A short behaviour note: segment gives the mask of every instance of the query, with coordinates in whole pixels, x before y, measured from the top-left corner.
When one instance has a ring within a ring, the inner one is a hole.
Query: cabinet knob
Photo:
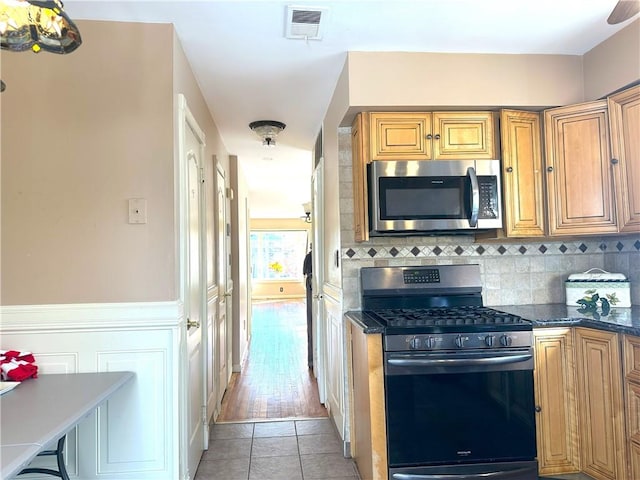
[[[426,139],[431,140],[433,138],[432,134],[427,134],[426,137]]]
[[[510,173],[513,172],[513,167],[510,166],[506,168],[506,172]]]
[[[553,170],[553,166],[548,166],[547,169],[548,172],[553,172],[554,168]]]
[[[619,163],[619,160],[615,158],[612,158],[611,161],[612,164],[615,165]]]
[[[542,411],[542,408],[538,405],[535,406],[535,411],[539,413],[540,412]]]
[[[440,138],[440,134],[436,134],[434,137],[435,140],[439,140]]]

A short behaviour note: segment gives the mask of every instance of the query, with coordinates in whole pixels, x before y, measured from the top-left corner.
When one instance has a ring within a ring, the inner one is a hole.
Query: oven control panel
[[[495,349],[521,347],[531,347],[533,343],[533,335],[531,331],[507,331],[505,332],[446,333],[442,334],[396,335],[391,334],[384,337],[385,345],[385,351],[429,351],[452,350],[483,349]]]
[[[439,269],[434,268],[430,268],[426,269],[422,268],[423,269],[407,269],[403,270],[403,276],[404,284],[425,284],[440,283],[440,273]]]

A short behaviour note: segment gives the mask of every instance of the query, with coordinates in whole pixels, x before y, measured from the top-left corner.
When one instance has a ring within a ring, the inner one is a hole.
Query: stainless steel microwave
[[[369,194],[370,236],[423,234],[427,235],[442,232],[460,233],[477,230],[502,228],[502,210],[500,168],[500,160],[449,160],[445,161],[374,161],[368,166]]]

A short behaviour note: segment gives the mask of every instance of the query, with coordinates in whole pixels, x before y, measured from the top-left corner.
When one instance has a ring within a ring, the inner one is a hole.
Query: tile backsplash
[[[432,265],[475,263],[480,265],[485,306],[560,303],[565,303],[565,281],[570,273],[583,272],[591,268],[599,268],[607,271],[623,273],[631,280],[631,297],[634,304],[640,304],[640,238],[614,238],[606,240],[565,242],[561,241],[523,242],[515,244],[467,243],[456,237],[433,237],[434,244],[425,245],[418,243],[423,237],[415,237],[414,243],[405,243],[410,237],[395,240],[402,242],[396,245],[380,244],[374,240],[358,246],[345,247],[342,251],[343,279],[343,298],[345,310],[360,309],[360,268],[369,266]]]

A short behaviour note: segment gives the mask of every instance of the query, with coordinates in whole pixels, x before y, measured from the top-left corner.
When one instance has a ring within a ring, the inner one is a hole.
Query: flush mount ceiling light
[[[286,126],[284,123],[272,120],[260,120],[249,123],[249,128],[255,132],[263,141],[263,146],[276,146],[275,137],[284,130]]]
[[[42,50],[59,54],[68,54],[80,46],[82,42],[79,30],[63,10],[63,3],[58,0],[39,1],[33,0],[1,0],[0,5],[0,45],[2,50],[8,50],[18,52],[30,50],[37,53]]]

